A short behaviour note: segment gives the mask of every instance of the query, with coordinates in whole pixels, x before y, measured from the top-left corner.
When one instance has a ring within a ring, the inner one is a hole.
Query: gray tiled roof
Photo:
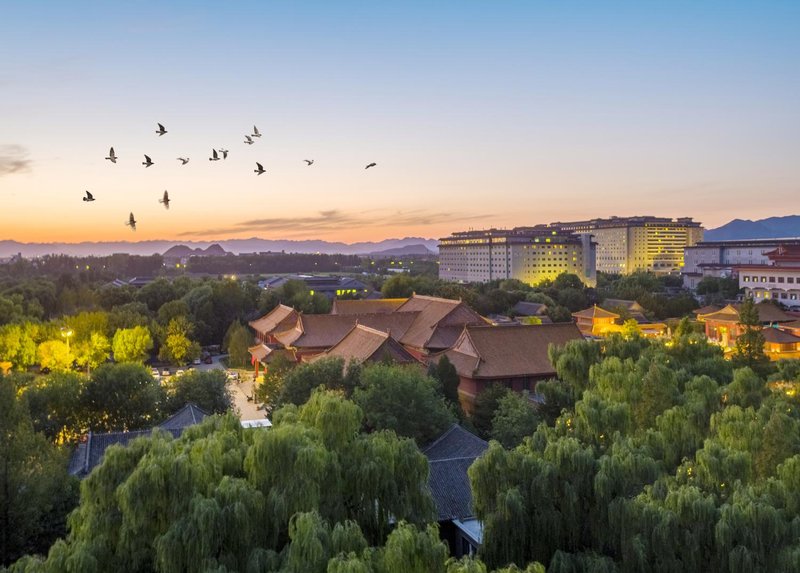
[[[151,436],[153,430],[137,430],[125,432],[95,433],[89,432],[86,440],[78,445],[71,458],[68,468],[68,472],[79,477],[85,477],[101,462],[107,448],[117,444],[124,446],[138,438]],[[180,436],[185,428],[201,422],[208,414],[192,403],[186,405],[156,428],[169,432],[176,438]]]
[[[428,485],[436,506],[438,521],[474,517],[470,484],[467,470],[472,464],[488,447],[488,443],[455,424],[422,451],[429,460],[430,471]]]

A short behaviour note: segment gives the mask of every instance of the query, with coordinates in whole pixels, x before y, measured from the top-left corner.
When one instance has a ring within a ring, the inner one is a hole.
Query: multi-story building
[[[800,246],[800,238],[792,239],[760,239],[717,241],[702,241],[692,246],[687,246],[684,250],[684,267],[682,272],[684,287],[694,290],[702,279],[706,277],[730,277],[735,275],[737,267],[741,265],[767,265],[771,264],[768,253],[782,246],[787,247]]]
[[[740,288],[744,288],[746,296],[759,300],[771,299],[779,302],[793,309],[800,309],[800,245],[786,246],[782,245],[766,254],[769,264],[759,265],[741,265],[737,266]]]
[[[625,274],[637,271],[650,271],[661,274],[679,272],[684,265],[684,248],[693,245],[703,238],[703,230],[701,223],[693,221],[690,217],[676,219],[650,216],[637,216],[633,217],[615,217],[573,222],[555,222],[546,227],[563,232],[571,232],[583,235],[590,234],[597,244],[596,255],[596,269],[603,272]]]
[[[485,282],[498,279],[517,279],[528,284],[536,284],[545,279],[555,279],[560,273],[571,273],[577,275],[588,285],[592,286],[596,283],[595,262],[595,245],[589,235],[583,236],[541,227],[520,227],[509,230],[490,229],[457,232],[439,241],[439,278],[463,282]]]

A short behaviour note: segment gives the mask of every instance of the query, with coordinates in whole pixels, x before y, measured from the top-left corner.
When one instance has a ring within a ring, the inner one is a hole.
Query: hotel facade
[[[458,232],[439,240],[439,278],[465,283],[474,282],[484,282],[500,279],[515,279],[533,285],[547,279],[553,280],[561,273],[575,274],[588,286],[596,285],[595,258],[595,244],[589,235],[579,236],[573,233],[538,227],[520,227],[508,230],[491,229]]]
[[[637,216],[635,217],[615,217],[573,222],[555,222],[546,227],[562,232],[569,232],[592,236],[597,245],[596,252],[596,270],[609,273],[626,274],[638,271],[648,271],[660,274],[678,273],[684,265],[684,249],[702,240],[704,230],[701,225],[690,217],[676,219],[650,216]]]

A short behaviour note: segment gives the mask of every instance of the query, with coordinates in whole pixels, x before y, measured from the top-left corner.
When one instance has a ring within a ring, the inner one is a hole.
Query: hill
[[[704,237],[706,241],[779,238],[800,237],[800,215],[789,215],[791,216],[772,217],[755,221],[749,220],[736,219],[718,228],[705,231]]]

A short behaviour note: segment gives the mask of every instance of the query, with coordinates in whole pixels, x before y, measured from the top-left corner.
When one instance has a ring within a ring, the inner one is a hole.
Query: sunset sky
[[[469,228],[513,226],[613,215],[693,216],[711,228],[738,217],[751,219],[800,213],[800,11],[799,1],[474,1],[344,2],[340,1],[216,2],[6,2],[0,17],[0,238],[29,242],[167,239],[198,240],[250,237],[355,241],[410,236],[438,237]],[[242,142],[255,123],[264,135],[250,147]],[[227,161],[208,162],[213,147],[230,149]],[[173,203],[168,212],[157,201],[168,189]],[[123,224],[132,210],[139,224],[135,233]],[[104,160],[111,145],[120,158],[116,166]],[[154,132],[159,121],[170,133],[160,138]],[[255,161],[262,162],[268,173],[256,177]],[[91,190],[97,201],[83,203],[84,190]],[[192,158],[185,167],[176,160],[180,155]],[[156,164],[142,167],[145,152]]]

